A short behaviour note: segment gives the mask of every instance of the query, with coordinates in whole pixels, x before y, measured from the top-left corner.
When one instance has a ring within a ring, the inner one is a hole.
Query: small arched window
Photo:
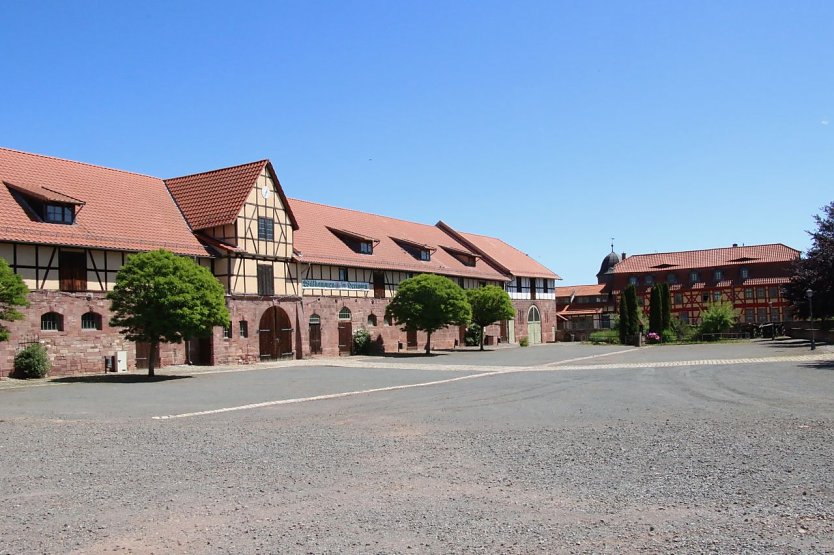
[[[384,315],[384,326],[389,326],[393,325],[392,323],[392,319],[390,316],[386,315],[385,317]]]
[[[81,326],[82,330],[102,330],[102,318],[100,314],[91,311],[82,315],[81,320]]]
[[[541,318],[538,308],[534,305],[535,306],[531,306],[528,312],[528,322],[540,322]]]
[[[367,324],[369,327],[373,327],[377,326],[377,319],[376,315],[372,314],[369,314],[367,318]]]
[[[338,319],[341,320],[350,320],[351,318],[351,312],[347,307],[343,307],[340,311],[338,315]]]
[[[63,331],[63,318],[61,314],[54,312],[49,312],[41,315],[41,331]]]
[[[314,314],[310,316],[309,321],[309,325],[320,325],[320,317],[318,314]]]

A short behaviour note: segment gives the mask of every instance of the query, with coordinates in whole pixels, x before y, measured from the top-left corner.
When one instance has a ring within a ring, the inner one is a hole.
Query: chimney
[[[625,252],[622,252],[621,261],[624,261],[625,260],[627,256]]]
[[[738,247],[738,244],[737,243],[733,243],[732,247],[733,246],[734,247]]]

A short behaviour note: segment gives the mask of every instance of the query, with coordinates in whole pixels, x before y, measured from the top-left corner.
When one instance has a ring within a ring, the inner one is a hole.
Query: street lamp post
[[[810,288],[806,290],[806,296],[809,301],[809,319],[811,328],[811,350],[815,350],[815,333],[813,321],[813,307],[812,300],[814,291]]]

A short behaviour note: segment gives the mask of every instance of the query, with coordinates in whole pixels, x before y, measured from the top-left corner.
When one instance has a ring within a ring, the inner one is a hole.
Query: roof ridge
[[[788,249],[800,252],[795,249],[781,242],[775,243],[767,243],[751,245],[746,245],[723,247],[718,247],[699,249],[695,249],[676,251],[672,251],[653,253],[642,253],[630,255],[625,259],[627,260],[638,257],[655,256],[690,253],[712,251],[737,249],[774,246],[782,246]]]
[[[301,199],[292,197],[288,197],[289,202],[301,202],[309,204],[313,204],[319,206],[356,213],[363,215],[368,215],[398,222],[401,222],[418,225],[430,228],[436,228],[436,226],[415,221],[398,218],[361,210],[330,205],[319,202]]]
[[[248,162],[215,169],[178,176],[166,178],[163,179],[165,182],[193,177],[215,173],[222,171],[256,165],[260,164],[264,165],[269,163],[269,159],[262,159],[256,161]]]
[[[160,180],[163,180],[156,176],[106,166],[64,158],[36,153],[29,152],[0,146],[0,150],[35,157],[71,163],[72,164],[84,166],[111,171],[115,172]]]

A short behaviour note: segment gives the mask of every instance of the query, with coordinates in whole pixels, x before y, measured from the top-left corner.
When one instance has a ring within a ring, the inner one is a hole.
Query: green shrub
[[[480,338],[481,328],[478,324],[472,323],[467,328],[464,337],[464,344],[467,346],[480,346]]]
[[[14,359],[14,369],[15,377],[26,379],[31,379],[42,378],[48,375],[51,365],[45,347],[39,343],[34,343],[29,345],[18,353]]]
[[[708,304],[701,314],[701,321],[700,330],[702,334],[714,334],[727,332],[733,326],[737,320],[740,310],[734,308],[733,304],[728,302],[716,302]]]
[[[669,343],[677,341],[677,336],[673,330],[669,329],[665,329],[661,334],[663,343]]]
[[[590,342],[594,344],[619,344],[620,342],[618,330],[614,329],[603,330],[592,332],[589,337]]]
[[[360,355],[371,355],[372,342],[370,333],[365,328],[359,328],[353,335],[353,354]]]
[[[522,347],[526,347],[529,345],[529,341],[527,337],[526,336],[524,337],[519,338],[519,346]]]

